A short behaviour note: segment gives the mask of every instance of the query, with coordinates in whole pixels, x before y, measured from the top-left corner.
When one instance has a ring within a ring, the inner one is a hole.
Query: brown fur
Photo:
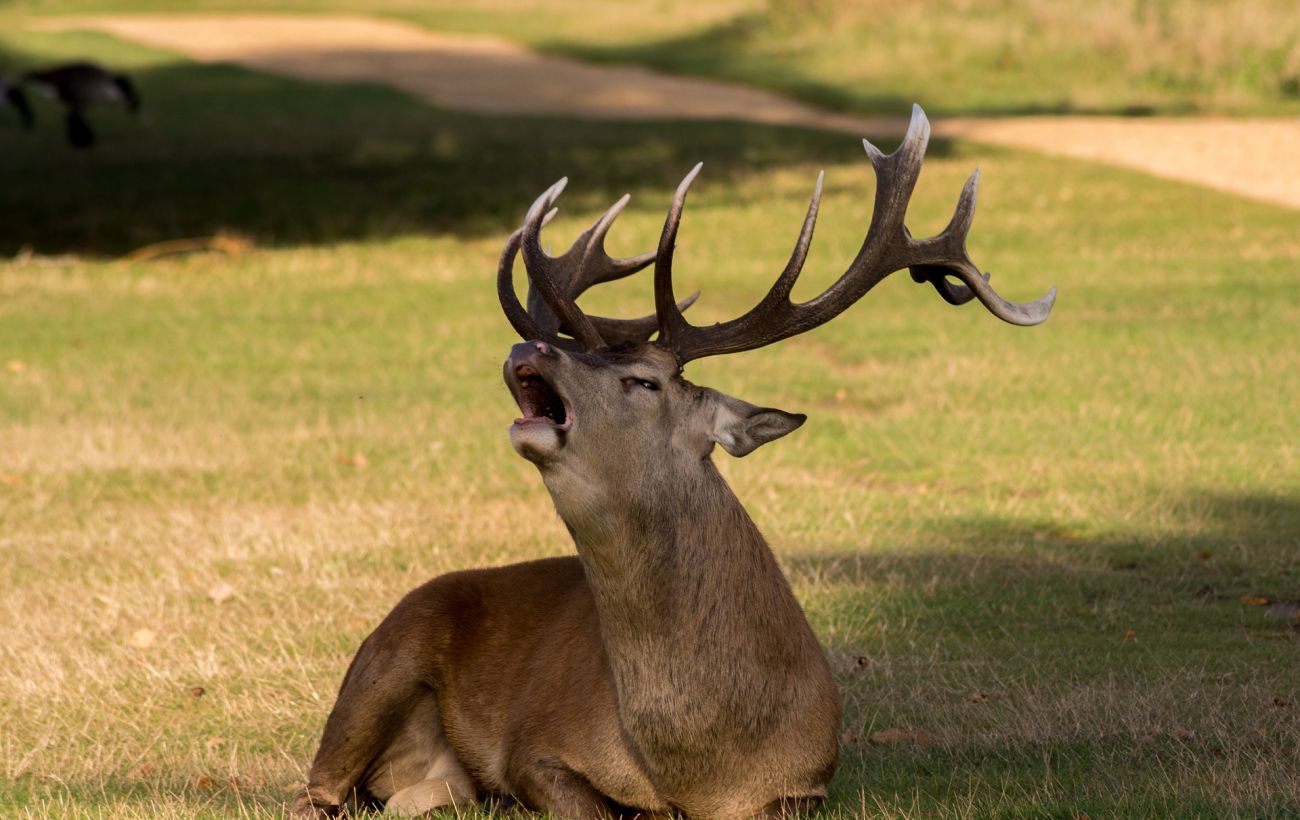
[[[716,442],[737,456],[796,428],[803,417],[747,404],[680,379],[673,355],[651,345],[609,355],[569,354],[539,343],[517,345],[506,367],[507,383],[519,399],[521,367],[539,374],[563,400],[574,426],[567,432],[545,423],[515,424],[511,437],[519,453],[536,464],[575,542],[579,556],[443,575],[409,594],[359,648],[329,719],[297,813],[329,813],[355,796],[387,803],[404,790],[465,800],[470,790],[443,768],[430,777],[435,758],[450,750],[478,795],[512,795],[526,806],[564,817],[594,817],[625,809],[703,817],[775,816],[809,810],[819,803],[837,763],[840,702],[824,656],[771,551],[708,457]]]

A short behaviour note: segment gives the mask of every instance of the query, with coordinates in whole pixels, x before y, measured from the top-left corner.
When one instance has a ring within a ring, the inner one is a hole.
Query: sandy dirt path
[[[235,63],[259,70],[313,80],[374,82],[388,84],[440,107],[490,114],[555,115],[610,119],[723,119],[827,129],[859,135],[899,135],[907,119],[875,118],[826,112],[763,90],[709,80],[665,75],[631,66],[598,66],[536,53],[495,37],[440,34],[398,22],[351,16],[300,17],[275,15],[204,16],[200,15],[72,17],[41,21],[42,29],[99,29],[136,42],[176,51],[196,60]],[[934,122],[934,134],[1114,164],[1290,207],[1300,209],[1300,119],[1057,117],[949,118]]]

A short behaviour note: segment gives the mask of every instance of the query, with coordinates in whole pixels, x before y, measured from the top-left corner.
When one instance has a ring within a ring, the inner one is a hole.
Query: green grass
[[[436,573],[572,550],[533,469],[511,452],[505,430],[515,412],[498,372],[512,338],[491,287],[499,245],[533,196],[560,175],[570,175],[556,245],[627,189],[635,198],[609,240],[615,254],[652,248],[673,186],[696,159],[707,163],[686,215],[677,256],[681,288],[703,288],[696,321],[723,319],[752,304],[783,265],[818,168],[828,171],[821,224],[800,296],[828,283],[855,253],[870,213],[872,173],[854,140],[809,132],[730,125],[492,120],[433,110],[381,88],[297,83],[222,66],[198,66],[101,36],[0,34],[6,69],[78,53],[131,67],[151,105],[147,126],[104,112],[101,147],[87,156],[66,150],[50,107],[35,134],[0,125],[6,173],[0,193],[0,573],[0,806],[15,816],[275,816],[301,778],[351,651],[403,592]],[[1240,599],[1300,600],[1300,453],[1293,423],[1300,400],[1300,249],[1294,212],[1105,167],[959,144],[934,143],[908,222],[917,233],[940,229],[971,166],[985,172],[971,250],[1009,298],[1030,299],[1054,283],[1062,292],[1053,319],[1033,331],[1006,327],[973,306],[955,310],[900,275],[832,324],[767,350],[692,364],[689,377],[748,399],[811,415],[799,433],[722,468],[775,547],[831,656],[848,703],[844,760],[826,816],[1294,816],[1300,809],[1299,622]],[[146,243],[221,230],[252,240],[241,256],[197,255],[122,265],[119,256]],[[593,310],[625,315],[647,311],[651,292],[644,278],[591,294]],[[872,734],[894,726],[925,733],[900,742],[873,743]],[[220,580],[235,590],[222,605],[207,596]]]
[[[838,0],[548,0],[502,0],[474,3],[451,0],[275,0],[258,10],[360,12],[394,17],[441,30],[502,34],[545,50],[597,60],[644,63],[671,72],[708,75],[769,87],[829,108],[892,115],[915,100],[933,114],[1110,113],[1217,113],[1284,115],[1300,113],[1300,18],[1289,0],[1100,0],[1024,0],[1017,2]],[[29,14],[112,11],[175,11],[175,4],[148,0],[16,0],[13,10]],[[248,10],[248,0],[194,0],[185,9],[196,11]]]

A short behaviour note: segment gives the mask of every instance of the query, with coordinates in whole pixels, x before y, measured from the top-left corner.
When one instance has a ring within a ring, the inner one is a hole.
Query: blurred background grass
[[[757,300],[786,259],[817,169],[827,169],[827,193],[801,297],[830,282],[854,254],[870,216],[872,174],[854,139],[727,123],[605,123],[478,117],[432,109],[379,86],[310,84],[180,58],[92,33],[40,34],[20,27],[35,12],[137,8],[136,4],[10,4],[0,38],[0,72],[80,56],[131,71],[146,98],[147,127],[109,110],[95,120],[103,141],[89,156],[66,150],[51,106],[33,135],[0,124],[0,713],[0,796],[10,813],[33,816],[276,816],[304,770],[350,652],[402,593],[438,572],[572,550],[534,471],[511,452],[505,430],[515,413],[498,371],[512,338],[490,283],[501,242],[536,193],[562,174],[572,178],[550,240],[558,247],[626,189],[634,199],[609,240],[619,255],[653,247],[673,185],[697,159],[707,163],[684,222],[677,260],[682,289],[702,288],[696,321],[725,319]],[[692,380],[812,417],[797,434],[723,469],[776,549],[832,658],[848,702],[843,769],[834,782],[829,816],[1282,816],[1299,811],[1300,689],[1294,670],[1300,635],[1288,602],[1300,599],[1300,454],[1294,426],[1300,399],[1300,239],[1295,212],[1107,167],[961,143],[934,143],[909,216],[914,233],[939,230],[972,166],[985,174],[970,248],[1008,298],[1030,299],[1054,283],[1063,295],[1050,322],[1031,331],[1005,327],[974,307],[957,310],[898,276],[831,325],[769,349],[691,365]],[[1098,92],[1071,106],[1123,110],[1147,93],[1143,72],[1100,57],[1077,69],[1033,67],[1050,36],[1020,42],[1022,89],[985,62],[997,19],[1057,19],[1057,6],[921,5],[872,15],[820,5],[532,4],[506,1],[464,9],[386,5],[386,11],[450,29],[495,31],[553,49],[739,77],[867,111],[861,88],[951,111],[1026,111],[1066,87]],[[1290,111],[1290,98],[1220,69],[1193,93],[1152,93],[1158,110]],[[249,251],[122,262],[121,255],[146,243],[218,231],[248,239]],[[595,312],[645,313],[649,283],[633,280],[590,294]],[[1117,37],[1164,48],[1127,5]],[[1264,2],[1268,34],[1285,43],[1286,15]],[[1205,19],[1232,29],[1229,4],[1202,3]],[[1086,33],[1094,6],[1062,4]],[[961,83],[1000,90],[981,103],[959,91]],[[717,42],[717,66],[692,65]],[[894,71],[864,83],[867,62]]]
[[[900,104],[921,103],[931,115],[1057,113],[1300,113],[1300,17],[1289,0],[928,0],[906,3],[883,0],[654,0],[481,0],[472,4],[447,0],[279,0],[250,7],[247,0],[190,0],[184,11],[356,12],[383,15],[443,30],[501,34],[544,50],[600,61],[645,63],[667,71],[720,77],[767,87],[834,109],[896,115]],[[113,11],[175,12],[177,4],[148,0],[8,0],[10,10],[34,14]]]

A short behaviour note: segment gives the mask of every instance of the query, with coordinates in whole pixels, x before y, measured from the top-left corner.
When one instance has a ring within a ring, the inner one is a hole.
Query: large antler
[[[864,243],[847,271],[823,293],[804,303],[794,304],[788,298],[803,266],[812,239],[822,187],[820,174],[793,254],[768,294],[752,309],[736,319],[707,327],[689,325],[674,303],[672,276],[672,258],[686,193],[702,166],[698,165],[680,183],[663,227],[654,272],[656,310],[660,332],[656,342],[674,352],[681,364],[703,357],[754,349],[815,328],[843,312],[889,274],[908,267],[915,282],[930,282],[945,300],[957,306],[977,297],[994,316],[1016,325],[1034,325],[1046,320],[1056,297],[1055,288],[1033,303],[1019,304],[1006,301],[988,285],[988,277],[970,260],[964,244],[973,218],[979,169],[966,181],[950,224],[937,236],[915,240],[904,225],[907,206],[919,174],[930,133],[929,123],[920,107],[914,106],[908,131],[898,150],[886,156],[864,139],[864,145],[877,177],[875,208]],[[948,276],[959,278],[964,286],[950,281]]]
[[[498,295],[507,318],[524,339],[542,339],[561,346],[595,350],[624,343],[646,341],[658,328],[657,317],[652,315],[634,319],[613,319],[587,315],[576,305],[576,299],[591,286],[625,277],[642,269],[655,260],[655,253],[651,252],[628,258],[612,258],[605,251],[604,240],[609,228],[628,202],[630,196],[624,195],[595,223],[578,236],[568,251],[559,256],[550,256],[541,248],[540,231],[555,214],[552,206],[568,182],[566,178],[560,180],[535,200],[526,217],[524,226],[509,236],[498,269]],[[520,304],[513,285],[513,267],[515,258],[521,248],[530,285],[527,310]],[[694,296],[677,306],[682,311],[694,300]],[[561,338],[560,332],[569,334],[573,339]]]

